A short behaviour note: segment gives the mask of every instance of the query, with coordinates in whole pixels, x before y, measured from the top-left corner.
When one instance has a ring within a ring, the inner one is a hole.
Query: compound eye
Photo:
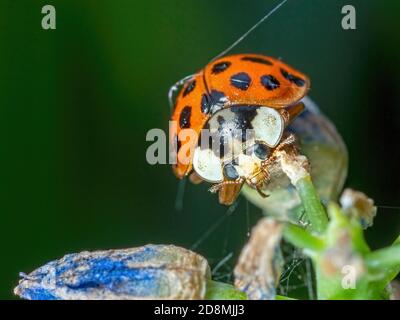
[[[269,147],[263,144],[258,143],[253,146],[253,151],[256,157],[262,160],[265,160],[269,155],[270,151]]]
[[[226,164],[223,168],[223,173],[226,179],[227,178],[229,180],[237,180],[239,177],[239,175],[237,171],[233,165],[234,164],[228,163],[230,164]]]

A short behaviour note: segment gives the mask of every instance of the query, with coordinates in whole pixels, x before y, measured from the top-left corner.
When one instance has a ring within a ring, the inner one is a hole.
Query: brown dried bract
[[[348,188],[343,191],[343,192],[340,198],[340,201],[343,211],[351,217],[355,217],[359,219],[364,229],[369,227],[373,225],[373,220],[376,215],[377,208],[374,205],[374,201],[362,192]]]
[[[296,149],[292,148],[291,150],[282,150],[277,154],[277,158],[280,164],[282,171],[287,175],[291,182],[291,184],[295,186],[299,180],[306,177],[310,175],[310,165],[308,159],[304,156],[298,153]]]
[[[249,240],[242,250],[237,264],[234,270],[235,282],[235,286],[240,290],[246,292],[250,300],[271,300],[275,298],[276,288],[282,271],[282,260],[279,246],[282,234],[282,224],[270,218],[262,218],[259,222],[253,229]]]

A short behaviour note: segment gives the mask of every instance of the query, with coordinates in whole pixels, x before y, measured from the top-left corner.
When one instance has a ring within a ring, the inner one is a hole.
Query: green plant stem
[[[376,283],[376,287],[380,288],[380,290],[384,290],[390,283],[400,272],[400,237],[398,237],[392,246],[382,249],[377,250],[368,254],[365,258],[365,262],[368,268],[373,272],[383,273],[383,278]]]
[[[389,284],[400,272],[400,263],[391,269],[387,274],[383,283]],[[395,240],[392,245],[392,247],[400,245],[400,234]]]
[[[290,297],[278,295],[276,295],[276,300],[297,300],[295,299]]]
[[[247,300],[247,296],[245,293],[238,290],[233,286],[229,284],[224,283],[211,280],[208,280],[207,284],[207,288],[206,292],[205,299],[210,300]]]
[[[396,245],[389,247],[377,250],[366,255],[365,260],[367,266],[373,269],[378,269],[383,268],[381,269],[392,268],[400,268],[400,244],[396,244]]]
[[[400,234],[395,240],[392,245],[392,246],[400,244]]]
[[[310,224],[309,229],[313,232],[321,234],[327,229],[328,223],[328,218],[325,210],[321,203],[319,196],[311,180],[311,176],[307,176],[299,180],[296,184],[296,188],[300,197],[307,218]],[[308,249],[309,253],[318,252],[324,248],[324,242],[320,239],[314,236],[309,232],[300,228],[288,227],[284,232],[284,236],[288,241],[297,246],[304,249]],[[320,297],[321,293],[321,287],[319,282],[320,278],[318,272],[316,272],[317,286],[317,296]],[[319,270],[315,264],[316,260],[312,259],[315,270]]]
[[[310,223],[310,229],[318,233],[322,233],[326,229],[328,222],[328,218],[326,213],[320,201],[320,199],[313,184],[310,176],[300,179],[296,184],[296,188],[298,192],[305,210],[305,213]]]
[[[288,223],[285,226],[283,233],[285,240],[289,242],[293,245],[297,247],[302,249],[306,249],[314,252],[318,252],[324,248],[324,242],[319,238],[311,234],[311,233],[296,225]]]

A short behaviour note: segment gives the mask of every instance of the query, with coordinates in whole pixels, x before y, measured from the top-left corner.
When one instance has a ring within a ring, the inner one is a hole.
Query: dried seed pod
[[[365,229],[372,226],[374,217],[376,216],[377,209],[374,205],[374,201],[363,193],[359,191],[348,188],[343,191],[343,192],[340,198],[340,203],[344,212],[352,217],[355,217],[360,220],[361,225]]]
[[[237,264],[234,270],[235,282],[235,286],[240,290],[246,293],[250,300],[271,300],[275,298],[276,290],[282,270],[283,262],[279,246],[282,234],[282,225],[278,222],[269,218],[262,218],[253,229],[249,240],[242,250]]]
[[[206,291],[206,283],[210,276],[209,266],[205,258],[189,250],[171,245],[146,245],[141,247],[119,250],[113,250],[89,252],[84,252],[66,255],[61,259],[53,261],[37,269],[28,275],[24,275],[15,289],[15,294],[25,299],[38,300],[47,299],[78,300],[146,299],[203,299]]]

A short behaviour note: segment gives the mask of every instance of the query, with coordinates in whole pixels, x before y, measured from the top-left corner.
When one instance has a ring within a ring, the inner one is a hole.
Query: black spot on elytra
[[[191,127],[190,126],[191,108],[190,106],[185,106],[181,112],[180,115],[179,122],[180,126],[182,129]]]
[[[246,61],[255,62],[253,63],[258,63],[266,65],[272,65],[274,64],[270,61],[264,58],[256,57],[246,56],[241,59],[241,60]]]
[[[245,72],[241,72],[231,76],[230,81],[233,86],[239,89],[244,91],[248,89],[250,85],[251,81],[251,80],[250,76],[246,73]]]
[[[176,149],[176,152],[179,152],[179,150],[181,147],[181,142],[180,142],[178,137],[177,134],[174,134],[172,141],[172,146],[175,151]]]
[[[223,108],[223,107],[227,101],[227,99],[225,95],[221,92],[216,90],[212,90],[210,94],[211,95],[204,94],[202,95],[201,104],[201,109],[204,114],[212,114],[219,110]]]
[[[202,113],[207,114],[210,112],[210,100],[208,95],[207,94],[203,94],[202,96],[201,103],[201,109]]]
[[[227,101],[227,99],[224,93],[216,90],[212,90],[210,95],[211,105],[212,103],[211,112],[213,113],[217,111],[223,107]]]
[[[270,75],[262,75],[260,79],[262,85],[268,90],[274,90],[280,87],[280,83],[274,76]]]
[[[293,83],[297,86],[299,87],[303,87],[305,85],[306,81],[303,79],[294,75],[289,73],[289,72],[284,69],[281,68],[281,73],[284,77],[285,78],[289,81]]]
[[[212,70],[212,74],[218,74],[226,70],[231,64],[231,62],[227,61],[224,61],[217,63],[213,65]]]
[[[193,80],[189,82],[185,88],[183,92],[183,97],[184,97],[194,90],[196,85],[196,80]]]

